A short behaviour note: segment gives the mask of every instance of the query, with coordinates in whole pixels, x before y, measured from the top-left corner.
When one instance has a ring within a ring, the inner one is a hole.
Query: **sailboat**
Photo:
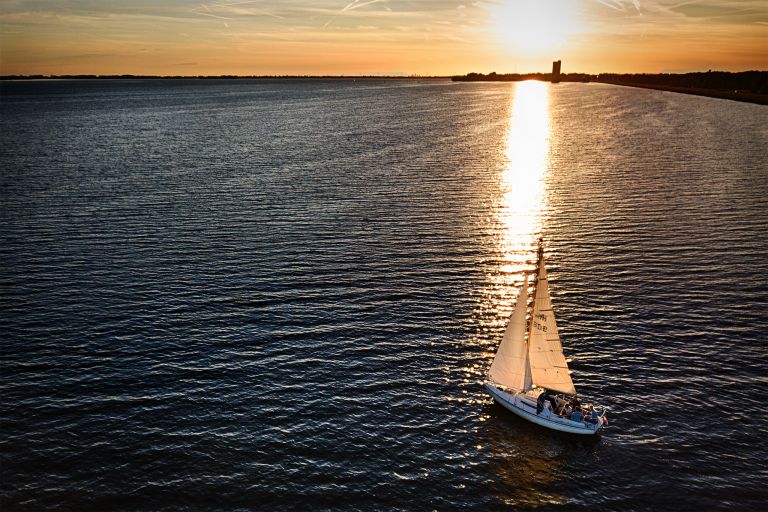
[[[529,421],[554,430],[581,435],[595,435],[608,422],[604,409],[592,415],[588,403],[585,409],[587,419],[583,420],[574,415],[572,419],[561,413],[571,397],[576,397],[576,392],[564,354],[552,306],[544,259],[543,240],[540,240],[529,317],[528,292],[528,275],[520,289],[515,306],[490,369],[485,387],[496,402],[515,414]]]

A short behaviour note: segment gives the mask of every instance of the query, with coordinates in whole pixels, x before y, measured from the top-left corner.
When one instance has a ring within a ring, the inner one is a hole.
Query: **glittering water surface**
[[[708,510],[756,509],[768,499],[765,456],[768,304],[768,110],[758,105],[597,84],[498,84],[437,81],[104,81],[3,83],[0,101],[1,228],[0,507],[9,510],[236,510],[240,509],[429,510],[483,509]],[[576,385],[582,395],[610,407],[611,424],[598,440],[565,438],[526,423],[492,403],[481,385],[539,235],[544,235],[554,305]]]

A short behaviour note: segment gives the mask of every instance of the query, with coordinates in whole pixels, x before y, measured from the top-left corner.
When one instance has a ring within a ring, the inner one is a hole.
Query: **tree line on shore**
[[[515,73],[500,73],[492,72],[488,74],[472,72],[465,75],[452,77],[452,81],[518,81],[531,80],[552,81],[552,73],[527,73],[523,74]],[[596,75],[581,73],[563,73],[559,75],[560,82],[586,82],[595,81]]]
[[[758,94],[768,94],[768,71],[753,71],[737,72],[709,71],[702,72],[679,74],[600,74],[597,81],[608,83],[659,86],[682,88],[748,92]]]
[[[194,80],[199,79],[203,80],[220,79],[383,79],[444,78],[446,77],[419,76],[421,75],[405,76],[361,75],[145,75],[123,74],[116,75],[84,74],[46,75],[36,74],[34,75],[0,75],[0,80],[44,80],[48,79],[55,80],[95,80],[106,79],[117,80],[122,79],[145,80],[151,79],[180,80]]]
[[[598,82],[625,85],[640,85],[652,87],[663,87],[746,92],[764,95],[768,94],[768,71],[751,71],[737,72],[710,71],[676,74],[671,73],[649,74],[625,74],[607,73],[595,74],[573,73],[564,73],[559,75],[559,82]],[[494,72],[486,74],[472,72],[466,75],[451,77],[455,81],[519,81],[532,79],[537,80],[552,81],[552,73],[535,73],[519,74],[515,73],[499,74]]]

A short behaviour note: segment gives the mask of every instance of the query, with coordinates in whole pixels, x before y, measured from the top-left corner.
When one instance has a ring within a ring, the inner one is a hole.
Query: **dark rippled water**
[[[3,83],[0,107],[1,226],[0,509],[10,510],[493,510],[502,508],[569,510],[755,510],[768,500],[765,460],[768,303],[768,110],[765,106],[596,84],[481,84],[428,81],[88,81]],[[562,437],[523,422],[491,402],[481,386],[537,236],[545,236],[554,304],[579,393],[610,407],[611,426],[594,442]]]

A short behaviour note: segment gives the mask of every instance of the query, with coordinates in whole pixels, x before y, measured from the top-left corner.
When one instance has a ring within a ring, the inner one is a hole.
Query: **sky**
[[[297,75],[452,75],[473,72],[548,72],[553,60],[562,59],[564,72],[686,72],[691,71],[768,69],[768,0],[479,0],[202,0],[0,0],[0,74]]]

